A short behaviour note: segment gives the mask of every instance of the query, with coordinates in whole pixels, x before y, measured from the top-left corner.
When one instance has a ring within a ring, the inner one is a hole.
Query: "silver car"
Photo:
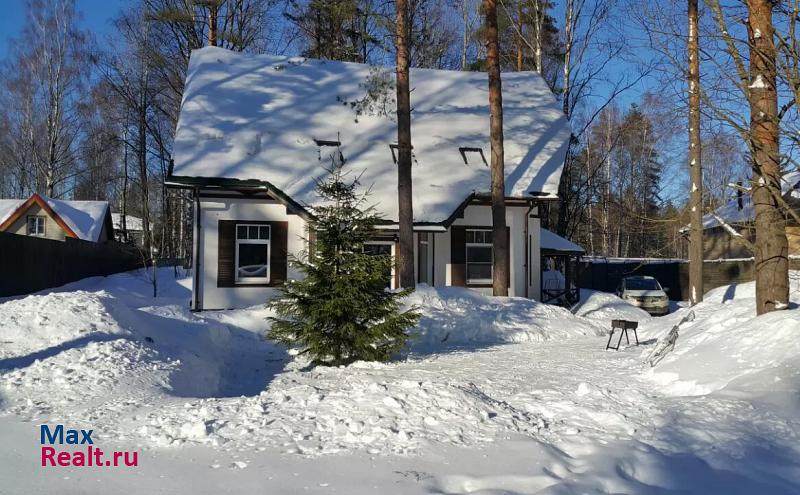
[[[617,295],[630,304],[638,307],[653,315],[663,315],[669,313],[669,299],[664,289],[655,278],[648,276],[631,276],[623,279],[617,291]]]

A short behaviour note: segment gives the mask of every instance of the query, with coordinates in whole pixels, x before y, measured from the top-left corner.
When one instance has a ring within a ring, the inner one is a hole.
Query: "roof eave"
[[[587,253],[583,250],[563,250],[548,248],[540,248],[540,254],[546,256],[555,256],[559,255],[564,256],[582,256]]]
[[[164,183],[167,187],[174,188],[188,189],[209,188],[250,190],[262,190],[269,193],[290,210],[307,220],[313,218],[313,215],[302,205],[267,181],[255,179],[244,179],[209,177],[201,177],[168,175]]]

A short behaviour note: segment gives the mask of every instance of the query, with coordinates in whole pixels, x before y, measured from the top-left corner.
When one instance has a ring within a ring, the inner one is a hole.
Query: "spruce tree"
[[[311,250],[291,259],[292,265],[305,276],[301,280],[288,280],[281,289],[282,294],[269,305],[276,312],[268,338],[299,349],[310,356],[314,364],[339,365],[359,360],[386,361],[404,346],[409,336],[406,330],[417,322],[419,315],[414,309],[401,311],[401,302],[412,290],[387,291],[387,284],[393,261],[391,256],[364,253],[364,244],[375,236],[375,226],[383,220],[367,202],[368,193],[358,193],[359,182],[357,178],[347,181],[341,164],[335,164],[329,170],[329,178],[317,182],[317,192],[322,200],[320,206],[310,207],[313,217],[309,226],[315,237]]]

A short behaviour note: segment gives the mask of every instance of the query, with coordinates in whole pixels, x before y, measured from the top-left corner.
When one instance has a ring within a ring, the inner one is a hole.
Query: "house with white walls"
[[[167,185],[192,190],[194,201],[193,261],[194,275],[192,306],[195,310],[245,307],[267,301],[285,280],[299,276],[288,262],[289,254],[300,255],[314,241],[308,227],[312,217],[307,206],[316,204],[315,184],[324,177],[333,160],[343,161],[347,172],[358,178],[384,222],[367,250],[394,254],[397,249],[397,170],[394,69],[360,64],[277,56],[241,54],[209,46],[191,54]],[[463,286],[491,292],[492,254],[488,85],[486,73],[422,69],[411,69],[414,237],[416,282],[437,286]],[[503,73],[503,94],[507,228],[510,245],[509,295],[539,299],[541,290],[540,217],[547,203],[557,201],[558,186],[570,136],[569,126],[553,94],[539,75],[532,72]]]

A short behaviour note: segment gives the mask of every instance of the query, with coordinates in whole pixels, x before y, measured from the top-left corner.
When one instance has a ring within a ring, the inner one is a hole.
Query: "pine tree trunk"
[[[408,7],[407,0],[396,0],[396,76],[398,137],[398,210],[399,232],[399,254],[398,259],[399,281],[400,286],[404,288],[411,288],[415,286],[414,265],[412,185],[412,176],[410,94],[408,36]]]
[[[520,1],[517,5],[518,9],[517,16],[517,36],[516,71],[523,71],[523,23],[522,15],[523,17],[522,4]]]
[[[506,233],[504,167],[502,89],[500,69],[497,14],[496,0],[484,0],[484,7],[486,19],[487,53],[487,65],[489,84],[490,127],[491,155],[491,184],[493,235],[493,295],[498,296],[507,296],[509,275],[508,258],[509,247]]]
[[[690,303],[694,305],[702,301],[704,292],[703,279],[703,268],[704,252],[703,243],[702,176],[701,153],[700,120],[700,82],[699,59],[698,20],[698,0],[688,0],[688,55],[689,71],[688,75],[689,97],[689,136],[690,200],[691,204],[690,225],[689,263]]]
[[[788,245],[785,230],[785,220],[775,196],[780,194],[779,134],[776,83],[776,51],[772,18],[773,1],[769,0],[748,0],[748,33],[750,49],[750,77],[751,151],[753,162],[753,178],[752,191],[755,208],[756,249],[755,256],[756,288],[756,307],[758,315],[788,307],[789,290],[788,269]]]
[[[209,41],[208,39],[209,46],[217,46],[217,36],[218,24],[217,20],[218,14],[218,5],[214,4],[209,6]]]

